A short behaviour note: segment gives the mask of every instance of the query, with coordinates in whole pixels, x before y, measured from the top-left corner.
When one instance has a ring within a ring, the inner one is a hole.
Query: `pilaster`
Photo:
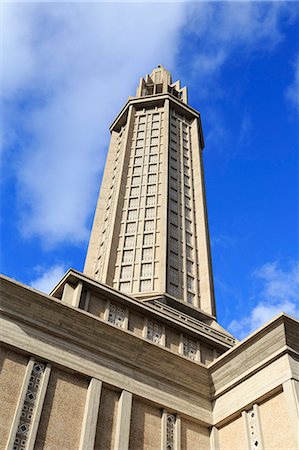
[[[87,393],[85,407],[80,439],[79,450],[94,450],[97,423],[102,387],[102,382],[94,378],[93,377],[90,381]]]
[[[129,446],[130,425],[131,421],[132,396],[132,393],[123,390],[120,397],[118,405],[118,409],[117,418],[115,439],[114,450],[128,450]]]

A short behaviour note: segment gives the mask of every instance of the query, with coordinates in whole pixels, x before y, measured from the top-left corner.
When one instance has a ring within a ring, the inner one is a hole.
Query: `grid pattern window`
[[[258,406],[256,405],[246,412],[248,435],[249,435],[250,447],[251,450],[257,449],[257,450],[262,448],[258,419],[257,414],[258,416]]]
[[[194,289],[194,278],[189,276],[188,274],[187,279],[187,286],[189,290],[193,291]]]
[[[133,174],[136,175],[140,175],[142,172],[142,167],[140,166],[134,166],[133,169]]]
[[[193,258],[193,251],[192,247],[191,247],[187,245],[186,248],[186,254],[187,258],[188,258],[192,260]]]
[[[126,236],[125,239],[124,246],[127,247],[133,247],[135,242],[135,236],[133,235],[131,236]]]
[[[186,234],[186,241],[188,245],[192,245],[192,234],[188,232]]]
[[[170,251],[169,254],[170,255],[169,262],[171,266],[178,268],[178,263],[179,261],[178,254],[172,251]]]
[[[157,168],[158,168],[157,164],[149,164],[148,169],[149,172],[152,173],[157,173]]]
[[[154,206],[156,202],[156,197],[153,195],[149,196],[147,196],[146,199],[146,206]]]
[[[185,222],[185,226],[187,231],[190,232],[192,231],[192,225],[191,221],[187,219]]]
[[[141,156],[139,157],[135,157],[134,160],[134,166],[141,166],[142,164],[142,158]]]
[[[143,241],[143,245],[146,246],[152,246],[154,243],[154,234],[152,233],[147,233],[149,234],[144,234]]]
[[[147,279],[145,280],[141,280],[140,283],[140,291],[143,292],[148,292],[152,290],[152,281],[151,279]]]
[[[138,200],[140,200],[136,197],[137,198],[130,198],[129,203],[129,208],[137,208],[138,206]]]
[[[190,339],[186,337],[183,337],[183,355],[195,361],[197,349],[197,345],[195,341]]]
[[[155,194],[156,192],[156,184],[149,184],[147,187],[147,194]]]
[[[137,139],[143,139],[145,136],[145,132],[143,131],[138,131],[137,134]]]
[[[187,272],[191,274],[193,274],[194,268],[194,263],[191,261],[187,260]]]
[[[157,175],[155,174],[149,174],[148,177],[148,184],[153,184],[157,182]]]
[[[146,220],[144,224],[144,231],[154,231],[154,220]]]
[[[143,155],[143,146],[136,148],[135,152],[135,156],[139,156]]]
[[[128,211],[128,215],[127,219],[130,220],[136,220],[138,215],[138,213],[137,209],[133,209],[135,210],[130,210]]]
[[[129,281],[127,282],[120,282],[119,285],[119,290],[124,293],[129,293],[130,291],[130,283]]]
[[[179,235],[178,237],[178,226],[173,224],[174,223],[170,223],[170,232],[171,236],[177,239],[178,239]]]
[[[169,450],[175,450],[176,447],[175,436],[176,416],[173,414],[167,414],[166,419],[166,449]]]
[[[133,187],[131,187],[130,196],[133,197],[137,197],[139,194],[139,187],[137,186]]]
[[[149,208],[146,208],[145,214],[145,218],[154,218],[155,216],[155,208],[153,207]]]
[[[43,377],[46,366],[40,362],[35,361],[30,375],[30,380],[26,388],[26,394],[23,402],[21,414],[17,427],[15,437],[14,443],[12,449],[15,450],[24,450],[27,448],[28,440],[29,435],[33,425],[34,413],[36,409],[38,396],[40,390]]]
[[[132,186],[139,186],[141,182],[141,177],[139,176],[133,176],[132,179]]]
[[[144,248],[142,254],[142,259],[145,261],[151,261],[153,256],[153,249],[151,248]]]
[[[178,240],[172,237],[170,239],[170,250],[178,254],[179,250],[179,245]]]
[[[156,323],[151,322],[153,321],[148,321],[147,326],[147,338],[155,343],[160,344],[162,344],[162,334],[163,334],[162,330],[162,326]]]
[[[149,158],[149,163],[152,164],[156,164],[158,161],[158,155],[156,154],[152,154],[154,155],[150,155]]]
[[[187,302],[190,304],[194,304],[195,296],[193,293],[189,292],[187,292]]]
[[[133,260],[133,250],[124,250],[123,253],[123,262],[132,262]]]
[[[136,222],[128,222],[126,226],[126,233],[135,233],[136,231]]]
[[[124,204],[120,236],[117,246],[119,257],[120,270],[114,272],[114,283],[124,292],[132,293],[140,291],[149,292],[153,289],[156,265],[153,261],[154,255],[158,259],[160,254],[155,249],[159,244],[160,234],[157,229],[157,215],[162,197],[160,196],[158,180],[160,153],[162,154],[164,138],[163,134],[164,118],[164,107],[136,109],[134,119],[134,126],[129,159],[130,163],[126,183],[129,195]],[[132,265],[131,272],[125,268],[128,264]]]
[[[179,273],[178,269],[171,266],[170,265],[169,275],[169,279],[172,284],[177,285],[178,285],[179,279]]]
[[[110,304],[109,307],[108,322],[112,323],[120,327],[122,327],[124,326],[125,316],[125,309],[121,307],[117,306],[113,304]],[[123,291],[121,292],[127,292],[125,291],[121,290]],[[126,283],[121,283],[124,284]]]
[[[158,146],[154,145],[151,145],[150,148],[150,154],[153,155],[154,155],[158,154]]]
[[[172,295],[176,296],[175,291],[179,296],[183,291],[184,295],[181,299],[193,304],[195,296],[195,264],[193,246],[194,248],[193,222],[193,215],[192,211],[193,205],[192,157],[190,137],[190,124],[183,115],[179,114],[175,109],[171,109],[170,122],[170,143],[169,166],[169,197],[168,202],[169,206],[168,219],[169,236],[168,241],[168,273],[171,274],[171,268],[185,268],[175,284],[172,277],[168,276],[168,292]],[[177,289],[175,289],[176,284],[178,284]]]
[[[141,266],[141,276],[145,276],[147,277],[152,276],[152,263],[143,263]]]
[[[177,297],[179,294],[179,290],[178,286],[173,284],[174,283],[169,282],[169,294],[175,297]]]
[[[132,266],[130,265],[126,266],[122,266],[121,271],[121,278],[123,279],[127,279],[131,277],[132,273]]]

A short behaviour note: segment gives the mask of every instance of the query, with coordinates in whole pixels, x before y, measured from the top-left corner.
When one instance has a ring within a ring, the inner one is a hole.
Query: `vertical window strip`
[[[249,450],[263,450],[260,426],[258,406],[256,403],[251,409],[242,413],[245,420],[245,423],[248,447]]]
[[[150,321],[148,321],[147,324],[147,338],[155,343],[160,344],[162,344],[162,326],[156,323],[154,323]]]
[[[126,310],[123,308],[119,306],[109,303],[108,308],[108,314],[107,321],[111,323],[120,327],[124,328],[126,316]]]
[[[14,450],[25,450],[30,444],[30,448],[33,448],[36,436],[37,429],[40,418],[42,408],[50,373],[50,366],[31,358],[28,364],[20,399],[14,420],[8,444],[8,447]]]
[[[171,413],[164,409],[162,413],[162,450],[181,450],[181,420],[179,415],[175,413]]]

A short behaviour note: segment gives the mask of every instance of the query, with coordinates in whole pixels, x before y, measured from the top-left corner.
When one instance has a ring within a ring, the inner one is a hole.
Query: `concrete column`
[[[132,393],[123,390],[120,397],[118,405],[118,409],[117,418],[115,438],[114,450],[128,450],[129,446],[130,425],[131,419],[132,397]]]
[[[159,290],[162,294],[167,291],[167,274],[168,260],[167,262],[168,254],[168,239],[167,235],[168,225],[168,201],[169,179],[168,181],[169,173],[168,161],[169,149],[170,121],[170,107],[169,100],[166,98],[164,105],[164,120],[163,153],[162,157],[163,159],[162,164],[163,170],[163,174],[161,178],[161,191],[163,194],[161,197],[161,214],[160,218],[161,222],[161,234],[160,238],[159,261]]]
[[[90,381],[87,393],[83,420],[80,439],[79,450],[93,450],[95,443],[96,431],[100,401],[100,399],[102,388],[102,381],[92,378]]]
[[[219,431],[214,425],[211,429],[210,436],[210,450],[220,450],[220,446]]]
[[[83,282],[79,282],[75,288],[73,288],[70,284],[66,283],[64,287],[62,298],[62,302],[70,305],[75,307],[79,307],[79,304],[82,292],[83,284]]]
[[[46,365],[39,388],[34,411],[31,424],[30,426],[30,430],[26,447],[26,450],[33,450],[34,448],[37,433],[41,415],[43,406],[48,385],[51,369],[50,363]]]
[[[181,417],[178,415],[176,415],[175,432],[175,445],[174,449],[177,450],[181,450]]]
[[[299,412],[299,382],[293,379],[288,379],[283,385],[283,393],[287,406],[287,410],[289,415],[289,419],[295,439],[295,441],[298,440],[298,434]]]
[[[164,408],[162,413],[161,428],[161,450],[165,450],[166,449],[167,441],[167,412]]]
[[[242,411],[243,428],[245,437],[246,448],[250,450],[250,439],[248,427],[247,418],[247,413],[246,411]]]

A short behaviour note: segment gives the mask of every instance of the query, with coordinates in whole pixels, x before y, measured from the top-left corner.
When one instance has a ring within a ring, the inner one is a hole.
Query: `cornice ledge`
[[[282,324],[284,324],[288,321],[290,321],[294,324],[298,325],[298,333],[299,331],[299,321],[293,317],[282,312],[276,316],[261,327],[255,331],[243,340],[239,342],[225,353],[217,358],[215,361],[211,362],[208,366],[210,373],[217,369],[223,365],[227,364],[227,362],[235,357],[246,348],[247,348],[255,342],[259,340],[263,335],[265,335],[275,328]],[[285,337],[287,336],[286,329],[284,329]]]
[[[278,359],[286,354],[290,354],[295,355],[299,357],[299,353],[295,351],[285,344],[283,347],[257,364],[253,366],[242,374],[232,380],[232,381],[221,388],[214,392],[213,391],[213,382],[211,379],[211,387],[212,399],[215,400],[232,389],[239,384],[252,376]]]
[[[162,93],[164,94],[159,94],[148,96],[138,98],[134,97],[129,98],[109,128],[110,132],[112,132],[114,128],[119,121],[126,112],[130,105],[140,104],[153,102],[153,103],[161,101],[168,99],[177,106],[185,110],[190,114],[196,118],[200,119],[200,113],[189,105],[186,104],[179,101],[176,97],[169,93]]]
[[[42,295],[36,292],[37,297],[31,301],[31,305],[27,305],[27,311],[18,312],[18,303],[21,307],[23,303],[21,297],[15,298],[11,297],[7,300],[8,305],[1,307],[2,317],[6,316],[20,326],[25,325],[60,340],[62,344],[68,342],[80,349],[85,349],[107,360],[107,364],[111,365],[109,361],[113,360],[130,371],[144,372],[154,379],[159,379],[181,388],[198,395],[201,383],[195,385],[192,380],[201,378],[200,373],[202,373],[202,382],[209,383],[207,367],[202,364],[190,360],[167,349],[135,336],[132,332],[107,323],[87,312],[68,305],[63,304],[59,301],[45,296],[41,299]],[[157,362],[156,366],[146,364],[145,353]],[[124,345],[124,335],[126,335],[126,344],[131,354],[124,354],[123,348],[119,348],[120,344]],[[48,324],[42,321],[42,311],[45,307],[47,317]],[[58,319],[53,317],[53,307],[56,314],[61,316],[56,324],[48,322]],[[200,397],[210,399],[210,392],[201,392]],[[176,367],[176,371],[179,377],[175,377],[170,367]],[[49,300],[52,305],[52,313],[49,309],[49,303],[44,300]],[[10,309],[11,303],[15,303],[15,310]],[[157,363],[160,361],[165,361],[164,367]],[[32,310],[31,306],[37,307],[41,311]],[[81,339],[84,334],[86,340]],[[93,333],[97,327],[97,333]],[[89,336],[86,330],[90,330]]]

